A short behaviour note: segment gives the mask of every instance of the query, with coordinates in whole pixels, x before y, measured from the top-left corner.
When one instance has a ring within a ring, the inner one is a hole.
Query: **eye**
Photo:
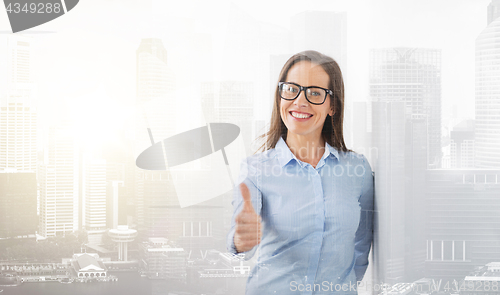
[[[308,96],[313,97],[322,97],[324,95],[324,91],[322,89],[316,88],[311,88],[309,89],[308,90]]]

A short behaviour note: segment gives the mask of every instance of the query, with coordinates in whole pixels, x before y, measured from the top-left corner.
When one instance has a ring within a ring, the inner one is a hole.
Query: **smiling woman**
[[[305,51],[291,57],[285,64],[281,72],[276,90],[270,129],[264,136],[267,140],[260,153],[247,158],[242,165],[241,175],[245,175],[240,184],[240,189],[234,191],[234,212],[227,244],[229,251],[242,254],[249,260],[259,248],[257,264],[252,270],[247,282],[246,294],[293,294],[298,291],[302,294],[329,294],[336,292],[347,294],[357,294],[357,282],[361,281],[368,265],[368,257],[373,235],[373,180],[371,167],[364,156],[348,150],[345,145],[342,132],[344,93],[342,76],[339,66],[333,59],[315,51]]]

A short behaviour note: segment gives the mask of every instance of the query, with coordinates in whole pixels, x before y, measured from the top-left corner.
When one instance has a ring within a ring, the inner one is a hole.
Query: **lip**
[[[313,116],[312,114],[305,112],[295,111],[293,110],[288,112],[290,117],[295,120],[299,121],[300,122],[306,121],[312,118]],[[309,115],[311,116],[307,118],[297,118],[292,115],[292,111],[293,112],[300,114],[304,114]]]

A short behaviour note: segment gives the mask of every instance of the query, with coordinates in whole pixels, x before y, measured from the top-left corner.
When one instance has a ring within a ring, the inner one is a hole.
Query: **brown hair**
[[[328,88],[332,90],[334,94],[330,101],[330,105],[334,111],[333,116],[327,115],[322,130],[322,136],[325,141],[339,151],[350,151],[345,144],[343,136],[344,91],[344,85],[341,71],[339,66],[336,61],[332,58],[316,51],[309,50],[298,53],[292,56],[284,65],[280,73],[278,82],[286,82],[285,80],[291,67],[296,64],[302,61],[307,61],[321,66],[329,76],[329,84]],[[259,149],[263,151],[274,148],[281,137],[286,141],[287,135],[287,129],[281,118],[280,109],[281,98],[279,94],[278,85],[276,88],[272,114],[269,131],[258,138],[265,141]]]

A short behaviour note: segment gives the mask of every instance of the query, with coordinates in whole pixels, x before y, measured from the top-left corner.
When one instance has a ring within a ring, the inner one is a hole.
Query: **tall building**
[[[207,122],[215,122],[232,123],[240,127],[240,131],[245,145],[247,154],[254,152],[251,150],[252,144],[257,142],[254,130],[255,124],[253,94],[253,82],[227,81],[222,81],[220,82],[209,82],[203,83],[201,88],[202,106]],[[195,224],[199,222],[212,224],[213,221],[215,226],[210,232],[212,233],[217,245],[224,245],[223,241],[230,228],[230,222],[233,211],[231,203],[232,199],[232,192],[228,192],[213,202],[219,202],[217,207],[206,207],[207,214],[205,220],[196,219]],[[223,224],[223,227],[218,227],[219,224]],[[219,247],[218,250],[223,250],[223,247]],[[217,213],[222,209],[222,214]],[[188,221],[188,224],[192,223]]]
[[[123,189],[124,187],[124,181],[115,180],[107,181],[106,206],[106,228],[117,228],[118,224],[123,225],[127,224],[127,212],[126,199],[124,199]]]
[[[371,164],[375,172],[375,185],[377,192],[375,215],[378,235],[375,236],[375,259],[374,266],[376,269],[376,282],[393,284],[415,280],[424,276],[425,259],[424,218],[423,213],[425,206],[425,172],[427,168],[427,125],[425,120],[406,113],[406,103],[402,101],[382,102],[372,102],[372,129],[373,147],[376,153],[371,155],[372,160]]]
[[[175,86],[174,75],[168,66],[167,51],[160,39],[150,38],[142,40],[136,52],[137,64],[137,96],[136,100],[137,118],[135,134],[135,157],[152,145],[150,135],[155,143],[175,134],[176,110],[176,99],[174,95]],[[139,232],[144,233],[145,237],[168,237],[171,217],[168,212],[169,206],[179,206],[173,185],[168,171],[146,171],[135,167],[135,198],[136,222]]]
[[[500,0],[492,0],[488,7],[487,12],[487,23],[488,25],[492,22],[499,16],[500,16]]]
[[[137,153],[141,153],[143,149],[151,144],[147,129],[145,128],[150,128],[154,136],[155,143],[167,137],[175,134],[176,112],[176,97],[174,96],[175,86],[175,77],[167,62],[167,51],[160,39],[151,38],[149,39],[142,39],[136,53],[137,73],[136,71],[137,89],[136,105],[137,113],[138,125],[141,129],[136,135]]]
[[[405,101],[405,113],[414,117],[422,118],[427,122],[428,138],[428,161],[429,167],[440,168],[441,152],[441,52],[437,49],[399,48],[389,48],[385,49],[372,49],[370,56],[370,96],[375,101]]]
[[[14,173],[4,172],[0,172],[0,238],[16,237],[22,235],[31,235],[35,233],[37,224],[37,191],[36,174],[33,172],[20,172]]]
[[[425,230],[423,213],[425,206],[425,172],[428,167],[440,167],[441,153],[441,56],[440,50],[432,49],[404,48],[371,49],[370,58],[370,95],[372,102],[372,134],[373,146],[377,152],[373,160],[375,168],[377,193],[376,203],[378,232],[376,252],[377,282],[391,284],[414,281],[425,276]]]
[[[404,102],[373,102],[373,146],[377,148],[378,154],[376,158],[371,164],[375,173],[375,187],[377,187],[376,210],[375,216],[378,226],[377,230],[379,234],[375,236],[374,244],[379,246],[374,249],[374,262],[375,272],[379,277],[375,280],[391,284],[401,281],[404,277],[405,257],[404,242],[405,238],[404,219],[405,198],[401,197],[405,194],[404,160],[405,152],[405,131]]]
[[[34,59],[33,38],[29,37],[16,35],[8,37],[8,54],[6,67],[2,69],[7,71],[8,85],[0,94],[0,170],[9,169],[16,169],[16,171],[25,171],[36,172],[37,166],[37,116],[35,100],[34,81],[33,66],[34,68]]]
[[[35,108],[26,105],[22,102],[18,102],[13,96],[9,96],[9,102],[0,102],[0,170],[10,170],[14,169],[21,172],[37,172],[37,113]]]
[[[39,228],[39,234],[46,237],[66,234],[75,231],[79,229],[80,190],[79,153],[75,138],[70,128],[57,126],[50,128],[48,136],[48,145],[44,157],[44,161],[40,168],[40,205]]]
[[[475,92],[475,149],[476,151],[475,162],[476,167],[487,168],[500,168],[500,82],[498,78],[500,75],[500,46],[500,21],[498,9],[500,5],[498,1],[492,1],[488,9],[488,25],[479,35],[476,39],[475,80],[476,85]]]
[[[90,244],[101,244],[103,234],[105,234],[106,228],[106,164],[106,160],[88,159],[84,162],[83,182],[83,208],[82,212],[83,216],[83,227],[87,230],[88,236],[88,240]]]
[[[127,129],[134,128],[133,122],[129,122],[118,135],[118,139],[115,143],[110,143],[103,147],[102,153],[102,157],[106,162],[106,166],[107,198],[106,202],[107,212],[107,228],[115,228],[119,225],[132,225],[135,214],[135,209],[134,204],[135,196],[136,168],[135,163],[133,138],[125,135]]]

